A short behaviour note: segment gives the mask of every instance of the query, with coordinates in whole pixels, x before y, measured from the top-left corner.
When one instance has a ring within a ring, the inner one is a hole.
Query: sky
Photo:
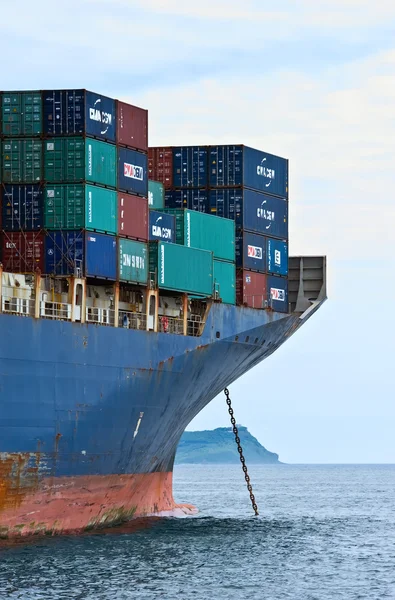
[[[284,463],[395,463],[395,394],[393,381],[395,368],[395,263],[394,258],[395,192],[395,5],[394,1],[336,0],[301,0],[295,1],[236,0],[69,0],[65,2],[16,0],[3,6],[0,33],[4,51],[0,53],[1,89],[87,88],[149,109],[149,145],[175,145],[243,143],[290,159],[290,255],[325,254],[328,260],[328,301],[309,322],[269,358],[229,387],[237,419],[270,450],[278,453]],[[229,424],[225,401],[221,395],[196,417],[187,429],[209,429]]]

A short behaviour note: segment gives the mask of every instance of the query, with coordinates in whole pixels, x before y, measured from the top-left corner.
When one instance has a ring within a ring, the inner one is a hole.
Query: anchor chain
[[[249,493],[252,506],[255,513],[255,517],[259,515],[257,506],[250,481],[246,464],[241,445],[235,418],[234,417],[234,412],[231,405],[231,401],[229,391],[226,387],[224,391],[226,398],[226,402],[228,406],[228,410],[233,428],[233,432],[235,436],[235,440],[237,445],[240,460],[242,464],[242,468]]]

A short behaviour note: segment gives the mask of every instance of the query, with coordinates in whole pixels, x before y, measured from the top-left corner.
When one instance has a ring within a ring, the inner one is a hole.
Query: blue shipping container
[[[43,195],[42,188],[38,185],[3,185],[2,212],[2,228],[6,231],[18,231],[22,230],[33,231],[40,230],[43,226]]]
[[[263,194],[250,190],[244,190],[242,206],[240,210],[236,210],[236,226],[248,230],[287,240],[288,238],[288,203],[283,199]]]
[[[188,146],[186,147],[177,147],[173,149],[173,186],[183,188],[198,188],[207,186],[207,147],[195,146]]]
[[[271,276],[267,276],[267,284],[268,304],[274,311],[279,312],[288,313],[288,280],[281,277]]]
[[[49,135],[71,135],[84,134],[112,142],[116,142],[116,105],[115,100],[86,90],[48,90],[43,92],[44,131]]]
[[[47,274],[66,275],[73,274],[76,267],[82,268],[84,275],[90,277],[106,278],[112,280],[116,280],[117,258],[116,237],[107,235],[80,231],[52,231],[47,233],[45,253],[45,270]]]
[[[210,190],[209,197],[209,208],[208,212],[213,215],[235,220],[235,215],[240,213],[243,201],[243,190],[235,188],[228,188],[226,189],[218,189]]]
[[[158,240],[168,242],[175,243],[175,216],[170,214],[164,213],[157,211],[149,210],[149,240],[154,241]]]
[[[230,187],[241,186],[270,194],[284,198],[288,198],[288,160],[262,151],[244,146],[226,145],[228,146],[211,146],[209,152],[209,177],[210,187]]]
[[[237,228],[284,239],[288,239],[288,204],[286,200],[251,190],[247,189],[228,188],[224,189],[210,190],[209,201],[209,212],[215,215],[235,220]]]
[[[260,235],[259,235],[244,231],[238,231],[236,234],[236,266],[240,268],[266,273],[266,238]]]
[[[288,244],[282,241],[268,238],[267,241],[267,271],[271,273],[275,273],[281,275],[288,275]]]
[[[196,189],[188,189],[184,190],[178,190],[174,191],[168,190],[165,191],[165,207],[179,209],[184,208],[201,212],[209,212],[208,207],[208,196],[207,191]]]
[[[123,191],[137,194],[148,198],[148,158],[146,154],[124,148],[118,148],[118,188]]]

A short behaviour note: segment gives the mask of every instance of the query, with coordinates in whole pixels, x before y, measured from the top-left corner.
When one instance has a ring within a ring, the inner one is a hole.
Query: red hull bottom
[[[127,522],[136,517],[155,516],[178,516],[197,513],[192,505],[175,503],[172,493],[172,472],[146,474],[51,478],[43,481],[37,490],[29,492],[23,497],[11,493],[0,496],[0,537],[11,538],[41,534],[74,534],[98,528],[108,527]]]

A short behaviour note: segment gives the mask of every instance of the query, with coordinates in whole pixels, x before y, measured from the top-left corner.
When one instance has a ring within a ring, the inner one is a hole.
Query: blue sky
[[[285,462],[395,462],[395,395],[393,382],[395,326],[394,309],[395,287],[394,238],[395,216],[395,3],[384,0],[374,3],[362,0],[277,2],[262,0],[202,0],[195,2],[172,0],[73,0],[64,3],[16,1],[2,7],[0,68],[2,89],[85,87],[143,106],[150,110],[150,145],[244,143],[290,159],[290,254],[327,254],[329,299],[319,313],[271,357],[230,387],[237,419]],[[223,397],[214,400],[191,424],[191,429],[221,426],[229,424]]]

